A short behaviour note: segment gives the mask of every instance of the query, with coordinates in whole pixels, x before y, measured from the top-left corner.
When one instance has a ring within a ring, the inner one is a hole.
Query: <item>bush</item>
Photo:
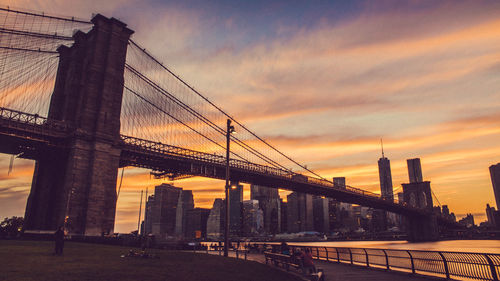
[[[14,216],[10,218],[5,218],[0,224],[0,237],[3,238],[14,238],[18,236],[22,228],[24,220],[22,217],[18,217]]]

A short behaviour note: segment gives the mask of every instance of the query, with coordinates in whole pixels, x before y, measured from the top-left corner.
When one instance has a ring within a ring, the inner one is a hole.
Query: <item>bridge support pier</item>
[[[25,230],[54,230],[59,226],[65,224],[70,233],[77,235],[100,235],[113,232],[116,206],[116,182],[121,150],[116,145],[120,140],[120,117],[124,78],[124,70],[128,39],[133,32],[120,21],[97,15],[92,20],[94,28],[86,34],[80,31],[74,34],[75,44],[70,48],[62,46],[58,49],[60,56],[58,72],[49,110],[49,118],[63,121],[68,124],[73,132],[64,143],[62,151],[45,153],[36,163],[34,176],[25,214],[26,221]]]
[[[433,202],[431,192],[430,181],[425,181],[423,182],[414,182],[406,184],[402,184],[403,188],[403,192],[404,202],[408,205],[415,208],[419,208],[423,210],[427,210],[428,214],[419,216],[409,217],[406,218],[407,225],[408,239],[411,242],[435,241],[439,239],[439,233],[438,229],[437,218],[435,214],[433,214]]]
[[[55,228],[64,221],[64,212],[65,206],[64,202],[65,194],[63,181],[65,179],[60,175],[65,169],[65,164],[67,160],[65,153],[51,151],[41,155],[39,160],[36,160],[31,190],[28,198],[25,217],[24,230],[51,230]]]
[[[439,234],[437,220],[437,216],[433,214],[428,216],[412,217],[407,218],[407,227],[408,241],[413,242],[435,241],[439,239]]]

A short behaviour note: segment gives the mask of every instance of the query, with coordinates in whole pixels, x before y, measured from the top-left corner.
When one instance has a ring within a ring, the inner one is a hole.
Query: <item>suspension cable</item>
[[[181,101],[173,95],[168,91],[164,89],[130,65],[126,63],[126,68],[136,75],[142,80],[154,88],[166,97],[172,100],[181,107],[209,126],[222,135],[226,134],[225,130],[221,128],[208,119],[185,103]],[[247,144],[237,138],[233,136],[235,143],[239,145],[243,148],[267,163],[275,167],[286,170],[291,171],[282,165],[276,162],[270,158],[264,155]]]
[[[253,136],[279,154],[303,169],[318,177],[322,179],[330,182],[330,181],[306,167],[306,166],[299,163],[276,148],[258,136],[228,114],[219,107],[212,102],[175,74],[168,68],[160,62],[153,56],[147,52],[144,48],[140,47],[137,43],[132,40],[128,40],[132,43],[131,44],[135,46],[151,59],[159,65],[165,70],[177,79],[183,84],[196,94],[215,108],[224,115],[236,123]]]

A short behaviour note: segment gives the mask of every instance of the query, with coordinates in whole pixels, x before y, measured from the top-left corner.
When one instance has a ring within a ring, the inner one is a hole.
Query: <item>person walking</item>
[[[302,261],[302,266],[303,274],[305,275],[309,274],[314,273],[316,272],[316,268],[315,268],[311,251],[309,248],[306,248],[304,253],[303,251],[300,256],[300,257]]]
[[[63,254],[64,240],[64,231],[63,226],[60,226],[54,234],[55,242],[55,255],[61,255]]]

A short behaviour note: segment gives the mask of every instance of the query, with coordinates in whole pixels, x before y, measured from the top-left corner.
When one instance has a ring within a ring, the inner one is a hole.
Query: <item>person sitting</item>
[[[309,274],[316,272],[316,269],[314,265],[313,258],[311,252],[309,248],[306,248],[304,253],[303,251],[300,256],[302,263],[302,270],[304,275]]]
[[[290,252],[289,247],[286,242],[283,241],[281,244],[281,254],[286,255],[290,255]]]
[[[299,264],[300,268],[302,268],[302,258],[301,260],[302,251],[300,249],[294,248],[292,250],[291,257],[291,261],[296,264]]]

